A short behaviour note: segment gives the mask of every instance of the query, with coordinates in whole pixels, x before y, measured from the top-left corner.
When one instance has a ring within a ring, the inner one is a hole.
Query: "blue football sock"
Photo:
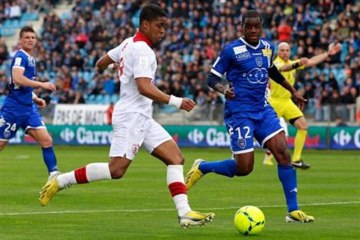
[[[53,147],[52,146],[47,148],[42,148],[43,158],[46,165],[49,173],[58,170],[57,166],[57,162]]]
[[[199,167],[200,171],[204,174],[211,172],[230,177],[233,177],[236,173],[236,164],[235,160],[229,159],[227,160],[210,162],[206,162],[206,161],[200,163]]]
[[[278,175],[283,187],[283,192],[284,190],[287,205],[288,211],[289,212],[296,210],[298,210],[297,195],[297,180],[296,173],[295,169],[291,166],[288,166],[278,165]]]

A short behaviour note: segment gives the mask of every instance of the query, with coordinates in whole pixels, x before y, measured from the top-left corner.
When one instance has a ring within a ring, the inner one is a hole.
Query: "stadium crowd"
[[[339,41],[342,45],[342,52],[320,65],[301,71],[297,78],[296,88],[310,101],[306,110],[316,121],[329,121],[341,116],[348,121],[349,115],[348,104],[354,104],[360,91],[360,3],[355,0],[257,0],[253,1],[225,0],[182,0],[177,1],[155,1],[168,11],[171,18],[165,39],[157,49],[158,69],[155,84],[165,92],[179,96],[186,96],[195,99],[200,109],[198,113],[194,115],[194,119],[204,120],[209,117],[209,106],[216,106],[224,100],[207,86],[205,79],[220,49],[228,42],[240,36],[241,29],[240,20],[243,13],[249,9],[257,9],[263,15],[264,36],[276,44],[286,40],[291,46],[291,59],[313,56],[327,50],[329,44]],[[39,90],[37,94],[52,103],[98,103],[109,104],[117,100],[120,85],[116,75],[116,69],[109,69],[102,73],[95,73],[94,65],[101,55],[135,33],[138,24],[136,20],[141,6],[145,1],[119,0],[66,0],[72,7],[69,12],[59,16],[52,11],[41,9],[40,0],[25,1],[21,0],[13,1],[8,0],[0,3],[0,24],[10,17],[7,10],[11,5],[18,4],[20,11],[40,11],[44,18],[36,51],[39,81],[51,81],[57,85],[58,91],[54,94]],[[4,38],[0,38],[0,95],[5,95],[9,76],[8,69],[9,61],[17,46],[6,46]],[[160,106],[162,111],[174,111],[166,106]],[[50,4],[58,4],[54,0]],[[23,7],[29,5],[29,10]]]

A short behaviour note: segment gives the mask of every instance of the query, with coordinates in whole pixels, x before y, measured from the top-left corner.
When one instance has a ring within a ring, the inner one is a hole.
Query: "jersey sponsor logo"
[[[235,56],[235,57],[237,61],[241,61],[246,60],[252,56],[248,53],[250,52],[244,52],[246,53],[242,53]]]
[[[267,57],[271,57],[272,53],[272,50],[270,49],[262,49],[262,51],[263,55]]]
[[[253,68],[252,70],[247,73],[243,73],[243,75],[242,76],[247,79],[250,83],[255,84],[260,83],[258,84],[263,84],[267,83],[268,79],[268,72],[266,68]]]
[[[233,50],[235,54],[236,55],[247,52],[246,46],[244,45],[242,46],[238,46],[233,48]]]
[[[22,58],[18,57],[16,59],[15,57],[14,66],[21,66],[21,64]]]

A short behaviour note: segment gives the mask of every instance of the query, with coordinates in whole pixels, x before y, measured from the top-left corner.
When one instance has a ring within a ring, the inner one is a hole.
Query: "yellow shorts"
[[[278,116],[278,117],[282,117],[287,121],[298,118],[304,116],[302,112],[296,104],[290,99],[268,98],[271,105],[274,109]]]

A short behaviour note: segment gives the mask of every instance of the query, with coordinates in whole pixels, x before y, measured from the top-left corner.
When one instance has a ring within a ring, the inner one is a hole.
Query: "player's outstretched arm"
[[[330,56],[332,56],[336,54],[341,51],[341,44],[337,43],[339,44],[330,44],[328,48],[328,51],[321,54],[315,56],[309,59],[308,63],[304,66],[306,67],[312,67],[318,64],[323,62]]]
[[[297,69],[302,66],[307,64],[309,60],[308,58],[300,58],[300,59],[293,62],[292,63],[284,64],[278,67],[278,70],[281,72],[291,71],[292,70]]]
[[[109,65],[115,63],[115,61],[110,58],[108,54],[106,54],[103,56],[96,62],[95,67],[95,71],[102,71],[106,69]]]
[[[188,98],[180,98],[172,95],[168,95],[159,90],[157,87],[153,85],[150,78],[141,77],[135,79],[140,94],[151,99],[156,102],[173,105],[179,109],[184,109],[182,110],[190,111],[194,108],[195,104],[196,103],[192,100]]]

